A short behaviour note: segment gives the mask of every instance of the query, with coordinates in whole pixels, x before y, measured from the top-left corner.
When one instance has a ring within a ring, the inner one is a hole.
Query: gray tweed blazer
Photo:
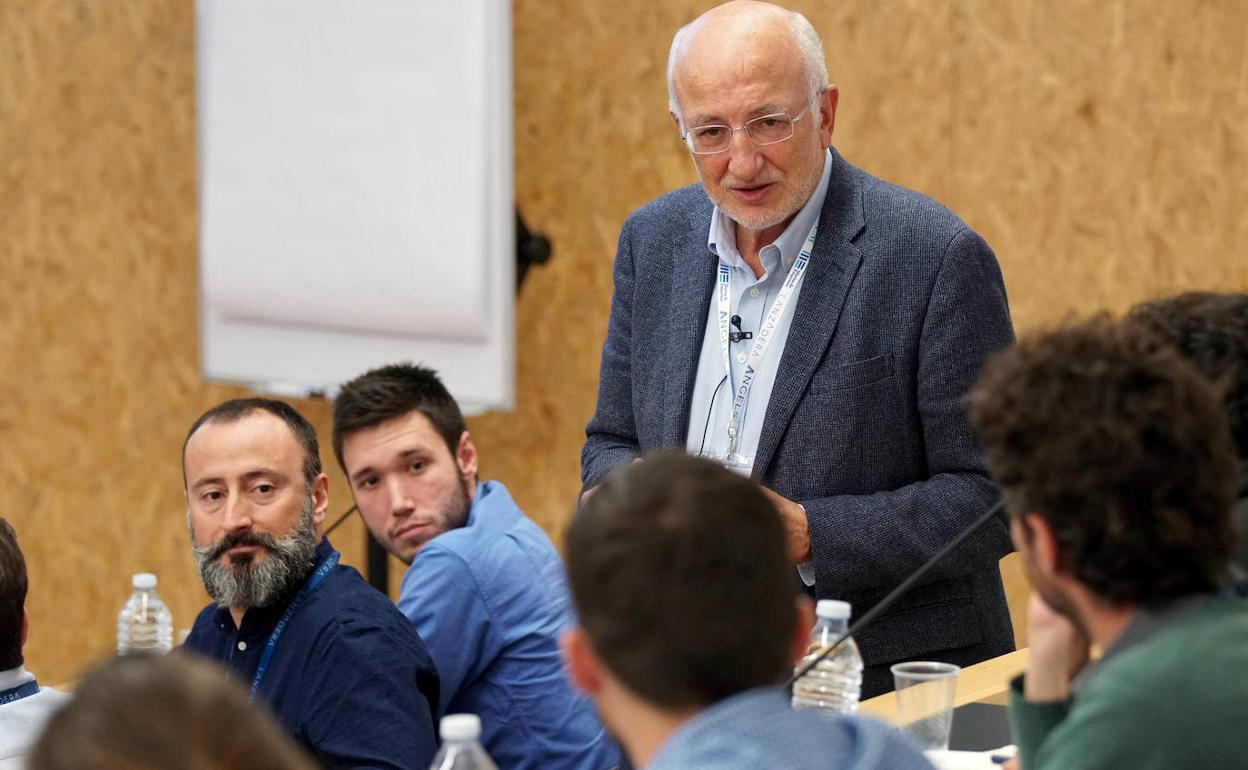
[[[991,248],[953,214],[930,199],[867,175],[832,150],[833,168],[816,243],[784,349],[755,458],[755,474],[763,484],[806,507],[816,571],[816,596],[853,601],[855,614],[863,613],[994,502],[998,492],[986,474],[963,399],[988,356],[1014,340],[1002,276]],[[614,269],[614,294],[602,355],[597,408],[586,428],[581,474],[587,487],[644,451],[685,445],[692,388],[718,261],[706,245],[712,206],[700,184],[655,199],[632,214],[622,227]],[[991,522],[857,639],[868,667],[864,695],[891,689],[887,663],[918,658],[969,664],[1013,649],[1013,638],[997,561],[1011,549],[1007,526],[1000,520]]]

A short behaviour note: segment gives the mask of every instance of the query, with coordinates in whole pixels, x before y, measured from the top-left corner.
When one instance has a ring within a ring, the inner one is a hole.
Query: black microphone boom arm
[[[969,527],[961,533],[901,583],[831,642],[823,646],[814,657],[798,666],[785,684],[785,689],[790,691],[797,680],[807,673],[832,652],[846,639],[858,632],[894,603],[938,563],[990,520],[1000,514],[1004,507],[1004,500],[1000,499]]]

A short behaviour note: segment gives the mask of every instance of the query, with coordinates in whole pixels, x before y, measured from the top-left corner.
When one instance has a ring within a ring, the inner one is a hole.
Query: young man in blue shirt
[[[634,766],[648,770],[784,768],[788,770],[930,770],[931,766],[895,729],[858,716],[829,718],[793,710],[779,685],[805,650],[813,620],[809,599],[795,593],[781,515],[756,483],[706,459],[674,454],[656,456],[614,471],[584,504],[568,531],[566,547],[569,580],[580,625],[563,638],[569,671],[580,689],[591,694]]]
[[[457,404],[432,370],[408,364],[377,368],[344,385],[335,401],[333,444],[360,511],[372,534],[396,557],[410,565],[402,583],[398,607],[415,625],[433,657],[442,683],[440,711],[476,713],[483,722],[483,744],[498,765],[511,770],[603,770],[614,767],[620,755],[587,700],[570,689],[561,665],[557,637],[572,621],[562,562],[545,533],[519,510],[502,483],[477,481],[478,456]]]
[[[428,768],[436,748],[433,725],[438,699],[438,676],[420,637],[384,596],[369,586],[354,569],[338,565],[338,554],[322,535],[323,516],[329,504],[327,476],[322,472],[315,430],[296,410],[281,402],[257,398],[228,401],[202,415],[189,430],[182,452],[191,539],[206,590],[215,602],[200,613],[183,648],[219,661],[258,698],[267,702],[284,726],[324,764],[331,767]]]

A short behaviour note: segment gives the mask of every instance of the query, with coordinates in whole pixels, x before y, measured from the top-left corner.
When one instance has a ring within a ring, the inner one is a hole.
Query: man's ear
[[[1041,515],[1030,513],[1023,516],[1020,523],[1026,534],[1028,541],[1028,547],[1033,553],[1033,563],[1049,575],[1056,575],[1061,571],[1062,557],[1060,546],[1050,525]]]
[[[313,481],[311,487],[311,494],[313,503],[314,523],[318,530],[323,522],[329,505],[329,496],[328,489],[329,481],[326,473],[320,473]]]
[[[469,433],[466,429],[460,435],[455,458],[462,476],[475,484],[478,472],[478,453]]]
[[[564,631],[559,638],[559,646],[566,670],[573,685],[578,691],[592,697],[602,689],[602,677],[601,664],[593,650],[587,634],[578,625]]]
[[[839,88],[834,84],[830,84],[820,96],[818,107],[819,113],[819,131],[822,147],[826,149],[831,146],[831,138],[834,131],[836,113],[839,101]]]
[[[24,607],[23,609],[23,614],[21,623],[20,638],[21,647],[24,647],[28,637],[29,622],[28,613]]]
[[[815,615],[813,603],[807,596],[800,596],[796,598],[797,606],[797,615],[793,632],[793,638],[790,658],[793,666],[807,654],[812,629],[815,623]]]

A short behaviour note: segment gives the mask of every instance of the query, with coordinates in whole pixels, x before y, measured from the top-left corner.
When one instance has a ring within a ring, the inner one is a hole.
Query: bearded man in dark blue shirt
[[[221,661],[232,676],[249,685],[253,696],[268,702],[285,727],[326,765],[334,767],[428,768],[436,748],[433,720],[438,700],[438,676],[422,641],[405,617],[353,569],[338,564],[338,555],[320,531],[328,503],[328,480],[321,467],[314,428],[289,405],[266,399],[242,399],[224,403],[201,416],[189,430],[183,451],[189,529],[205,588],[215,602],[200,613],[184,648]]]

